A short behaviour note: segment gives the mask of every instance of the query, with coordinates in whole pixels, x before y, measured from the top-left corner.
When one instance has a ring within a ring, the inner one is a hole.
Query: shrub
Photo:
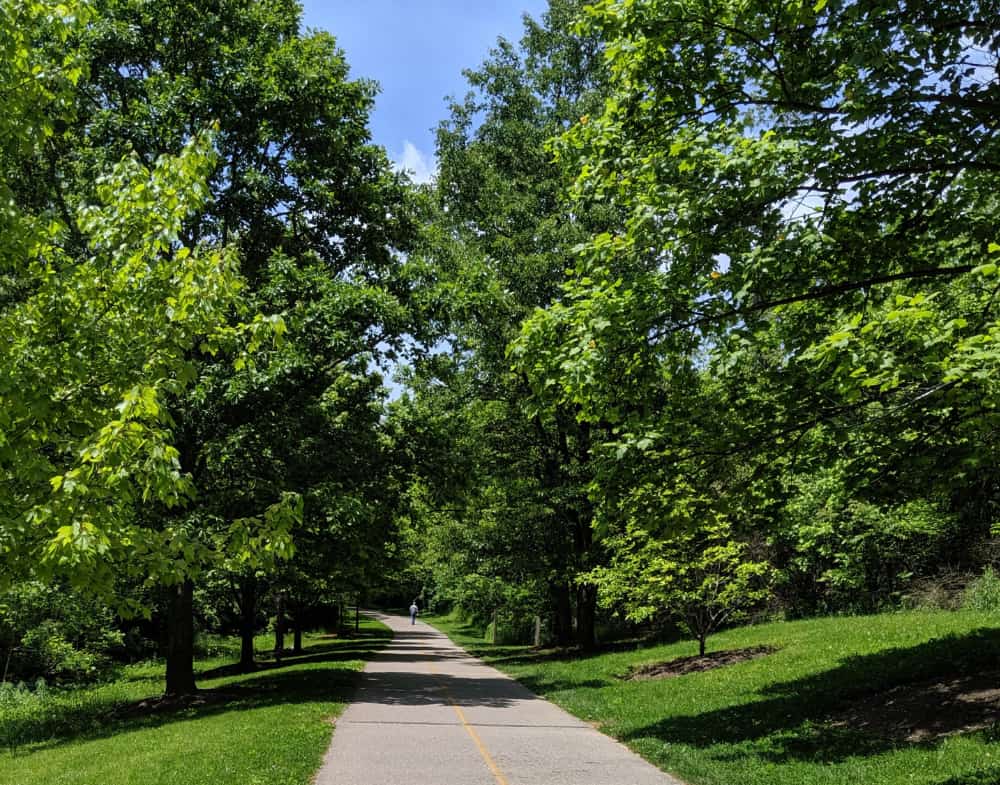
[[[30,730],[36,723],[45,710],[49,693],[44,680],[38,680],[33,691],[23,683],[14,684],[8,682],[0,683],[0,745],[5,746],[12,751],[30,739]]]
[[[111,662],[111,654],[122,647],[123,637],[117,627],[114,615],[107,607],[64,586],[56,585],[48,586],[31,582],[18,584],[0,596],[0,652],[3,658],[0,667],[8,678],[34,679],[40,676],[53,680],[78,682],[92,680],[101,674]]]
[[[992,567],[988,567],[983,574],[969,585],[964,595],[963,608],[984,612],[1000,612],[1000,577],[994,571]]]
[[[937,500],[916,499],[897,505],[876,504],[855,497],[839,465],[816,473],[796,478],[772,544],[778,554],[777,561],[780,570],[779,591],[792,616],[845,612],[869,612],[907,602],[905,593],[920,594],[914,583],[937,575],[961,537],[961,521]],[[925,601],[948,603],[944,592],[932,593]],[[909,604],[922,601],[914,596]]]

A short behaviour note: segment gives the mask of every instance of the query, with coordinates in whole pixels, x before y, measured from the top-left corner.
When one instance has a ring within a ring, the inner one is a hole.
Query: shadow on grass
[[[632,639],[599,645],[592,649],[569,647],[538,649],[523,645],[470,644],[462,642],[463,647],[469,654],[482,660],[492,666],[528,666],[559,662],[567,663],[584,661],[611,653],[629,652],[660,646],[663,642]],[[564,672],[559,679],[546,674],[518,674],[517,680],[535,694],[542,695],[560,691],[588,688],[596,689],[611,686],[620,680],[616,677],[594,679],[590,673],[581,678],[574,678]],[[450,629],[454,633],[470,637],[481,634],[481,630],[471,626]]]
[[[1000,656],[1000,629],[978,629],[964,635],[946,637],[908,648],[896,648],[873,654],[846,658],[836,667],[806,678],[773,684],[761,691],[759,701],[692,715],[671,717],[630,732],[623,737],[627,742],[652,737],[670,743],[706,748],[721,744],[742,744],[739,753],[717,752],[718,760],[736,760],[747,756],[746,742],[752,743],[755,756],[778,764],[794,760],[833,763],[856,757],[872,756],[903,747],[934,747],[938,741],[909,742],[882,736],[862,728],[831,723],[829,718],[846,709],[858,706],[886,690],[936,678],[948,678],[995,669]],[[939,712],[937,727],[941,735],[962,731],[963,726],[948,727],[947,717]],[[939,785],[980,785],[975,774],[972,779],[951,779]],[[929,706],[930,711],[944,708]],[[987,778],[982,783],[998,781]]]
[[[325,662],[342,662],[368,658],[392,638],[391,632],[387,630],[365,630],[358,633],[352,633],[350,637],[336,638],[338,642],[314,644],[306,647],[301,653],[285,652],[280,659],[276,659],[269,653],[263,657],[259,655],[251,674],[310,663]],[[201,671],[196,669],[198,679],[205,680],[246,675],[247,671],[242,670],[238,662]]]
[[[526,645],[509,645],[467,642],[469,638],[482,638],[483,630],[475,625],[467,624],[460,626],[448,626],[448,635],[455,635],[465,650],[473,656],[482,659],[492,665],[530,665],[548,662],[568,662],[585,660],[611,653],[629,652],[663,645],[663,641],[657,640],[636,638],[599,644],[592,648],[583,648],[576,646],[544,648],[536,648]]]
[[[287,703],[342,702],[348,700],[359,682],[360,672],[342,667],[343,662],[369,659],[392,638],[391,631],[374,630],[338,644],[320,644],[307,647],[301,656],[290,656],[278,662],[263,662],[257,672],[239,675],[237,666],[227,666],[199,673],[198,681],[208,681],[225,676],[241,676],[237,682],[205,689],[183,701],[160,701],[158,695],[151,695],[141,701],[124,702],[111,698],[83,695],[75,705],[72,701],[58,707],[58,716],[47,710],[24,717],[17,723],[18,727],[4,729],[16,734],[16,744],[29,753],[79,740],[92,740],[238,710],[246,710]]]
[[[951,777],[944,780],[937,781],[932,785],[996,785],[1000,780],[1000,765],[993,765],[976,771]]]

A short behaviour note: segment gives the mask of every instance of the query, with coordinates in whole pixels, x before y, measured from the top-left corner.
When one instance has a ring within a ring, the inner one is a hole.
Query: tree
[[[999,96],[995,2],[886,4],[851,0],[807,3],[647,0],[624,4],[607,0],[588,10],[591,28],[607,42],[611,95],[599,114],[581,117],[558,144],[558,156],[579,174],[573,189],[578,208],[610,202],[629,216],[621,232],[596,233],[586,245],[560,299],[530,321],[514,354],[539,391],[579,407],[583,419],[610,424],[623,459],[608,451],[599,502],[612,516],[634,486],[628,446],[643,446],[673,500],[738,455],[747,472],[742,495],[780,507],[781,476],[815,453],[800,448],[809,432],[828,427],[847,466],[851,494],[894,505],[937,490],[981,533],[985,517],[959,501],[961,486],[995,502],[998,487],[992,441],[982,437],[996,427],[994,369],[997,144],[989,113]],[[704,372],[722,392],[707,412],[685,401],[693,377]],[[705,418],[719,416],[723,427],[703,429]]]
[[[699,642],[699,655],[705,655],[707,637],[722,626],[745,620],[751,612],[764,604],[770,595],[770,564],[752,557],[747,543],[734,539],[730,524],[721,515],[704,521],[690,522],[687,528],[675,528],[664,536],[653,535],[645,525],[629,525],[623,533],[610,539],[608,544],[614,555],[609,566],[595,571],[593,576],[601,590],[601,603],[609,607],[622,609],[630,620],[640,622],[656,619],[674,619]]]
[[[525,18],[525,33],[519,47],[502,38],[480,69],[466,73],[472,90],[438,131],[439,172],[435,189],[441,206],[436,221],[441,233],[441,276],[455,300],[447,315],[456,368],[447,375],[452,393],[425,384],[417,394],[435,398],[427,409],[462,409],[465,427],[474,428],[483,449],[476,460],[475,495],[489,497],[489,505],[451,501],[450,507],[463,507],[459,520],[478,529],[482,546],[497,553],[488,573],[478,573],[480,586],[503,585],[509,569],[526,581],[525,570],[532,564],[531,584],[540,588],[535,607],[553,612],[558,642],[569,643],[574,635],[586,647],[594,642],[595,589],[582,576],[598,562],[591,529],[592,513],[587,496],[590,424],[577,422],[572,406],[531,404],[526,380],[512,372],[505,352],[526,315],[553,300],[573,248],[594,226],[607,224],[606,212],[596,209],[572,213],[561,200],[564,173],[546,150],[546,140],[580,115],[600,105],[603,69],[597,40],[571,32],[582,3],[571,0],[555,0],[539,21]],[[538,541],[547,544],[542,552],[531,548]],[[536,532],[526,539],[522,527]],[[525,558],[509,556],[514,548]]]
[[[187,354],[202,341],[218,339],[241,286],[233,254],[225,249],[181,242],[181,226],[206,201],[206,177],[214,164],[210,134],[193,132],[173,154],[160,156],[148,165],[128,156],[97,177],[93,201],[81,202],[65,221],[54,200],[31,212],[23,191],[25,168],[63,137],[75,85],[84,73],[78,48],[55,57],[50,42],[68,42],[83,18],[80,7],[10,1],[2,7],[7,24],[0,38],[0,69],[5,84],[0,156],[5,213],[0,252],[3,287],[0,314],[0,458],[0,544],[3,580],[60,573],[79,585],[108,589],[113,581],[112,563],[132,558],[148,563],[168,550],[161,534],[143,528],[134,513],[141,501],[175,507],[191,494],[190,482],[180,468],[171,418],[164,401],[191,385]]]
[[[391,173],[384,151],[369,144],[367,121],[374,89],[368,83],[348,80],[346,62],[330,34],[300,32],[300,8],[293,2],[265,3],[248,1],[216,4],[105,2],[104,25],[95,28],[88,43],[93,62],[89,99],[82,109],[94,147],[80,154],[81,161],[99,160],[102,148],[128,144],[145,155],[175,145],[189,124],[207,116],[219,118],[219,165],[210,181],[215,201],[202,220],[187,227],[192,236],[231,239],[241,251],[241,267],[249,283],[247,300],[286,326],[283,343],[235,371],[227,356],[200,355],[196,395],[175,404],[183,435],[185,464],[203,493],[197,525],[214,542],[230,542],[227,532],[235,522],[260,520],[260,509],[291,491],[306,499],[314,486],[347,471],[326,458],[324,438],[346,438],[336,421],[365,422],[378,400],[377,356],[390,351],[408,324],[406,302],[409,284],[396,249],[406,249],[410,228],[402,180]],[[345,449],[340,458],[365,466],[365,451]],[[263,546],[252,527],[243,527],[242,544]],[[345,435],[352,446],[365,442],[368,431]],[[261,550],[235,551],[238,561]],[[261,568],[256,555],[242,570]],[[179,46],[177,42],[198,40],[206,45]],[[229,549],[208,549],[228,558]]]
[[[206,317],[224,293],[229,295],[216,335],[167,336],[176,364],[164,372],[177,382],[152,394],[142,387],[127,401],[129,420],[160,418],[172,437],[162,448],[178,490],[158,504],[136,492],[121,501],[139,549],[112,551],[96,538],[80,575],[100,574],[106,587],[114,566],[143,572],[151,581],[171,586],[168,693],[193,691],[191,603],[194,579],[207,569],[239,565],[248,572],[271,569],[275,558],[291,553],[291,529],[302,516],[302,494],[340,468],[309,463],[324,446],[306,434],[318,421],[357,420],[348,407],[378,408],[378,356],[390,354],[407,325],[409,282],[397,250],[405,250],[411,230],[402,178],[391,173],[384,151],[371,145],[366,124],[374,87],[348,79],[346,62],[328,33],[300,33],[300,8],[294,2],[146,3],[100,0],[93,21],[69,39],[86,64],[76,89],[67,97],[66,133],[54,136],[19,172],[18,188],[66,218],[68,248],[78,253],[88,228],[72,218],[76,205],[94,201],[94,177],[123,155],[136,172],[178,153],[203,126],[216,124],[216,135],[198,142],[199,165],[182,172],[152,195],[171,206],[192,191],[209,200],[198,215],[176,209],[169,217],[178,242],[152,235],[191,266],[208,252],[185,253],[184,248],[234,247],[239,255],[219,254],[224,272],[245,281],[236,309],[235,287],[216,293],[199,268],[182,280],[184,298],[163,299],[162,320],[169,325]],[[122,176],[107,190],[127,205],[150,206],[124,190]],[[131,331],[118,349],[146,349]],[[79,492],[78,477],[61,486]],[[193,489],[200,491],[197,507],[188,503]]]

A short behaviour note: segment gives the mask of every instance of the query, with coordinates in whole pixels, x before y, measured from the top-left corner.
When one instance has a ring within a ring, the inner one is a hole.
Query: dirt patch
[[[770,654],[778,650],[778,647],[768,646],[757,646],[743,649],[718,651],[696,656],[684,657],[660,663],[655,663],[639,667],[627,675],[628,680],[638,680],[671,678],[687,674],[701,672],[753,660]]]
[[[1000,670],[971,675],[941,678],[900,686],[864,697],[858,702],[832,716],[829,720],[831,726],[860,731],[878,737],[909,743],[931,742],[941,737],[987,729],[1000,723]]]
[[[242,697],[231,692],[227,692],[211,690],[200,690],[191,695],[179,696],[162,696],[151,698],[121,706],[114,710],[111,715],[113,719],[125,719],[173,713],[189,709],[196,709],[212,705],[226,703]]]

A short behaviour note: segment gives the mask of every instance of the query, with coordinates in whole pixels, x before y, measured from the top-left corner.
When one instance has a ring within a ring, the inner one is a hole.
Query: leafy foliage
[[[4,553],[2,576],[59,573],[96,588],[111,588],[111,560],[121,560],[141,572],[155,567],[145,555],[158,553],[165,543],[136,524],[133,505],[141,501],[174,506],[191,495],[191,485],[181,470],[164,398],[184,390],[192,380],[187,353],[222,328],[241,285],[231,252],[180,241],[181,224],[203,205],[208,194],[205,181],[214,163],[210,133],[194,135],[176,155],[159,157],[150,166],[128,156],[97,180],[95,200],[80,204],[73,221],[86,246],[74,253],[70,225],[53,210],[29,213],[15,199],[20,158],[28,158],[53,138],[71,100],[71,88],[82,76],[77,49],[58,61],[32,62],[49,52],[41,43],[48,34],[67,41],[78,20],[70,7],[13,3],[2,67],[14,88],[4,92],[4,117],[17,116],[18,133],[3,136],[4,189],[13,208],[6,220],[21,231],[5,232],[2,249],[3,296],[0,300],[0,340],[5,346],[0,373],[0,462],[4,484],[0,502],[0,549]]]
[[[819,473],[796,478],[794,492],[790,494],[779,525],[773,536],[773,545],[782,558],[784,593],[789,609],[798,614],[847,610],[868,611],[895,604],[903,590],[914,576],[932,575],[943,558],[954,552],[954,544],[960,541],[958,519],[930,500],[918,498],[893,507],[882,507],[851,495],[842,473],[831,467]]]
[[[622,608],[630,619],[641,622],[652,619],[674,619],[700,642],[700,653],[704,655],[707,637],[721,626],[746,620],[752,612],[765,604],[770,595],[771,566],[765,561],[754,559],[747,544],[734,539],[730,523],[720,516],[664,538],[655,536],[642,526],[631,525],[621,534],[609,539],[608,546],[614,555],[608,567],[595,570],[594,578],[601,591],[601,603]]]
[[[446,456],[434,463],[434,447],[422,454],[416,492],[429,491],[434,504],[451,512],[424,516],[436,546],[430,563],[438,593],[480,616],[505,606],[512,616],[542,613],[553,616],[555,636],[565,644],[575,635],[584,646],[593,644],[595,590],[582,576],[601,559],[591,534],[592,509],[587,497],[590,426],[577,423],[572,408],[533,401],[523,375],[511,372],[506,349],[531,309],[552,303],[574,246],[608,218],[602,209],[570,212],[562,196],[566,173],[548,154],[544,142],[587,108],[599,106],[604,75],[597,39],[575,35],[570,28],[582,5],[578,0],[558,0],[537,20],[527,18],[520,44],[501,39],[481,67],[466,73],[471,90],[438,130],[439,174],[433,190],[439,204],[431,216],[434,227],[427,255],[438,262],[437,286],[445,299],[441,324],[452,352],[417,367],[411,381],[416,400],[404,420],[428,419],[433,426],[445,413],[460,418],[461,426],[435,428],[435,437],[452,445],[465,464]]]
[[[123,636],[110,609],[99,601],[59,585],[47,586],[36,583],[19,583],[0,598],[0,665],[4,681],[16,681],[41,677],[48,680],[83,682],[102,676],[111,663],[111,654],[123,646]]]
[[[745,525],[780,529],[792,477],[820,478],[833,466],[845,485],[841,503],[817,498],[816,511],[830,502],[837,509],[812,532],[792,504],[806,558],[833,559],[818,572],[850,593],[891,594],[913,566],[932,570],[935,554],[971,558],[952,545],[984,537],[996,515],[994,368],[997,149],[988,114],[999,93],[995,2],[883,4],[851,0],[775,5],[718,0],[611,0],[592,4],[582,30],[603,38],[610,73],[609,96],[600,112],[582,116],[552,144],[559,161],[576,172],[574,206],[611,205],[626,217],[620,230],[592,233],[558,299],[528,319],[511,355],[540,399],[577,407],[579,417],[605,430],[591,487],[599,521],[658,529],[708,492]],[[889,550],[884,587],[868,587],[881,548]],[[913,545],[923,554],[911,561],[899,554]]]
[[[982,612],[995,613],[1000,609],[1000,579],[992,568],[988,567],[984,573],[970,584],[966,591],[964,598],[964,607],[968,609]]]

